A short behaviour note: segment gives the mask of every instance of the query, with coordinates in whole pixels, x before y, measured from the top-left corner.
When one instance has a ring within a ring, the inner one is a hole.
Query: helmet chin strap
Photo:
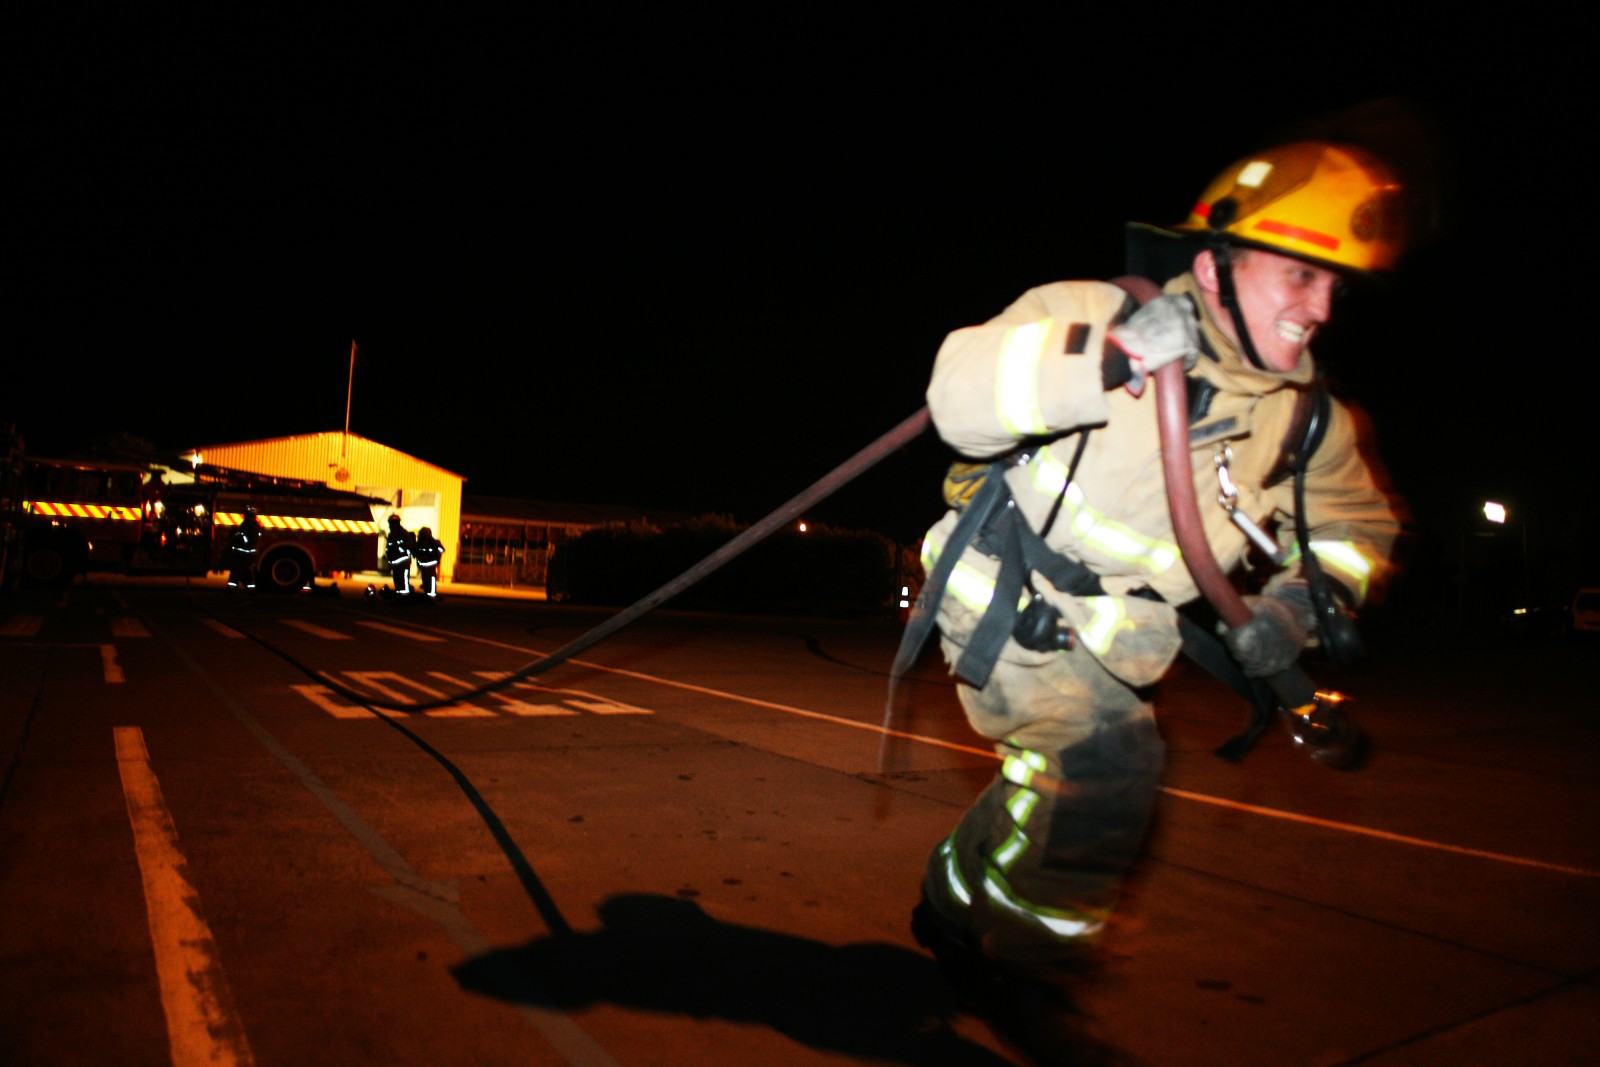
[[[1258,369],[1267,369],[1257,353],[1237,298],[1233,277],[1233,270],[1230,246],[1226,241],[1213,237],[1207,242],[1216,266],[1220,301],[1229,313],[1234,325],[1239,347],[1251,365]]]

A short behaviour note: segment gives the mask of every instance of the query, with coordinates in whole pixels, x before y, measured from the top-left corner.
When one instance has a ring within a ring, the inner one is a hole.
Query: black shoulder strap
[[[1331,398],[1325,386],[1318,380],[1298,390],[1294,410],[1276,461],[1263,480],[1265,486],[1275,485],[1290,475],[1303,470],[1326,434],[1331,405]]]
[[[965,549],[976,537],[1010,493],[1003,477],[1007,462],[998,461],[991,464],[982,482],[967,502],[933,569],[922,586],[905,630],[891,670],[889,701],[892,708],[896,683],[912,667],[936,621],[938,608],[950,575]]]
[[[1296,534],[1301,554],[1302,566],[1316,614],[1318,631],[1325,653],[1336,662],[1351,662],[1364,656],[1364,646],[1353,619],[1338,603],[1333,592],[1333,582],[1322,568],[1312,547],[1306,517],[1305,484],[1309,459],[1326,434],[1332,415],[1332,396],[1318,383],[1312,422],[1305,432],[1303,449],[1294,466],[1294,505]]]

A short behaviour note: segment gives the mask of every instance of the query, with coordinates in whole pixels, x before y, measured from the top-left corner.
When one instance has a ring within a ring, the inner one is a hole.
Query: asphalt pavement
[[[304,675],[397,693],[516,665],[603,622],[611,610],[541,604],[537,591],[446,585],[436,612],[364,602],[371,574],[335,583],[337,596],[230,598],[215,581],[202,598],[146,595],[175,579],[91,579],[62,594],[0,601],[0,737],[8,771],[0,811],[0,1022],[34,1063],[155,1063],[165,1044],[123,793],[137,765],[158,777],[260,1062],[645,1064],[1014,1063],[1021,1059],[969,1019],[941,1029],[936,973],[905,925],[921,859],[995,770],[994,758],[950,709],[950,684],[936,661],[920,664],[903,772],[873,769],[893,623],[655,613],[508,703],[400,714],[392,725],[318,690]],[[1313,677],[1347,693],[1380,746],[1371,767],[1347,774],[1312,766],[1275,731],[1241,764],[1211,753],[1238,725],[1238,708],[1206,678],[1180,666],[1157,702],[1170,756],[1156,825],[1108,940],[1108,970],[1082,992],[1082,1008],[1138,1062],[1156,1067],[1596,1064],[1595,1018],[1600,1016],[1600,856],[1595,644],[1457,636],[1448,642],[1389,632],[1361,665],[1317,665]],[[140,726],[149,750],[110,755],[108,737],[127,725]],[[553,987],[529,989],[528,974],[559,975]]]

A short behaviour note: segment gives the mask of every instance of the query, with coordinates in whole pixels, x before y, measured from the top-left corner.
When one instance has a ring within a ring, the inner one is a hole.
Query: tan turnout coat
[[[1086,449],[1045,540],[1052,549],[1085,563],[1100,577],[1107,596],[1075,597],[1061,594],[1036,574],[1034,583],[1106,668],[1132,686],[1159,679],[1179,647],[1173,609],[1200,595],[1176,547],[1165,491],[1153,383],[1139,396],[1102,386],[1102,345],[1127,297],[1121,288],[1105,282],[1071,280],[1031,289],[991,321],[950,333],[938,353],[926,398],[938,433],[958,454],[973,459],[992,459],[1035,441],[1029,460],[1005,474],[1017,506],[1036,531],[1057,500],[1078,438],[1068,432],[1090,427]],[[1218,388],[1206,412],[1189,427],[1193,477],[1210,546],[1222,570],[1232,572],[1246,558],[1248,540],[1218,503],[1217,455],[1226,445],[1238,509],[1288,547],[1294,546],[1292,476],[1267,485],[1291,427],[1297,395],[1315,376],[1309,352],[1292,373],[1255,370],[1210,319],[1191,276],[1185,273],[1165,288],[1194,295],[1208,351],[1189,374]],[[1308,468],[1304,501],[1311,542],[1325,570],[1361,600],[1379,577],[1399,529],[1395,513],[1358,449],[1356,423],[1350,411],[1336,403],[1324,438]],[[956,569],[940,607],[940,625],[947,637],[963,645],[991,596],[998,561],[969,546]],[[931,570],[958,517],[952,510],[930,529],[923,548],[924,566]],[[1027,651],[1008,639],[1002,657],[1029,663],[1053,654]],[[1299,575],[1297,557],[1270,579],[1269,588]],[[1161,595],[1162,603],[1126,594],[1143,586]]]

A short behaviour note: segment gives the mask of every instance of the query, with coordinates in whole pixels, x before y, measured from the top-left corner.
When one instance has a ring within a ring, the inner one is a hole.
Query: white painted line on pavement
[[[0,636],[29,637],[36,635],[42,627],[43,616],[17,616],[6,620],[4,624],[0,626]]]
[[[116,727],[112,733],[141,875],[161,997],[174,1067],[209,1065],[244,1067],[254,1062],[245,1031],[235,1009],[213,936],[198,907],[198,894],[185,877],[186,860],[177,846],[177,832],[151,767],[141,730],[135,727]]]
[[[556,704],[534,704],[497,692],[487,694],[499,703],[498,711],[516,716],[533,717],[572,716],[580,713],[578,711]],[[468,683],[441,672],[429,672],[431,676],[446,681],[461,690],[467,690],[474,687]],[[474,672],[481,675],[487,672]]]
[[[111,621],[111,632],[114,637],[151,637],[150,633],[139,619],[128,617],[114,617]]]
[[[351,640],[349,635],[330,630],[303,620],[283,619],[284,624],[309,634],[329,640]]]
[[[607,700],[587,700],[571,699],[566,702],[577,708],[601,715],[648,715],[653,713],[646,709]]]
[[[1252,814],[1306,824],[1391,842],[1587,878],[1600,878],[1600,871],[1464,847],[1350,824],[1331,821],[1281,810],[1246,804],[1219,797],[1162,787],[1162,791],[1177,798],[1232,808]],[[572,659],[569,663],[591,669],[794,715],[912,741],[931,746],[1000,760],[994,751],[900,731],[886,730],[879,724],[852,720],[633,671]],[[461,634],[451,634],[456,637],[535,656],[544,655],[536,650]]]
[[[443,885],[426,880],[350,806],[258,723],[177,643],[168,641],[175,654],[210,687],[225,708],[304,785],[365,850],[394,878],[394,886],[376,887],[376,891],[414,908],[437,923],[467,956],[488,954],[494,945],[461,913],[459,894],[453,884]],[[617,1062],[566,1012],[534,1006],[549,1000],[531,976],[512,968],[509,977],[514,986],[507,999],[570,1067],[618,1067]]]
[[[297,684],[290,686],[292,690],[298,693],[318,707],[337,718],[375,718],[374,713],[369,709],[351,704],[335,694],[329,687],[320,685]]]
[[[1228,807],[1253,814],[1306,824],[1408,845],[1591,878],[1600,878],[1598,871],[1480,850],[1297,814],[1292,812],[1241,803],[1208,795],[1162,787],[1163,792],[1182,799]],[[661,684],[789,713],[897,737],[951,750],[986,756],[999,762],[1000,756],[992,751],[898,731],[887,731],[877,724],[859,722],[745,697],[697,686],[587,662],[581,662],[584,667],[657,682]]]
[[[602,715],[654,715],[652,710],[622,703],[596,694],[570,689],[543,686],[526,680],[519,680],[512,685],[516,689],[539,692],[562,696],[566,705]],[[485,671],[475,671],[476,675],[491,681],[497,681],[509,676],[509,672]],[[577,697],[586,699],[571,699]]]
[[[245,636],[241,633],[217,620],[207,617],[202,617],[201,621],[206,625],[218,633],[225,637],[238,639]]]
[[[103,644],[99,646],[101,656],[104,681],[108,683],[123,683],[125,679],[122,668],[117,661],[117,652],[115,644]]]
[[[1600,878],[1600,871],[1562,865],[1499,853],[1475,849],[1294,813],[1162,786],[1163,792],[1176,797],[1258,815],[1366,836],[1397,843],[1420,847],[1589,878]]]
[[[410,629],[394,626],[379,622],[362,620],[357,622],[357,625],[422,642],[435,643],[443,643],[447,638],[440,637]]]
[[[420,693],[428,699],[445,699],[451,695],[411,680],[395,672],[345,671],[345,676],[395,702],[408,704],[417,703],[415,695],[384,684],[388,682],[407,687]],[[463,702],[428,710],[422,714],[432,717],[492,717],[495,713]],[[388,709],[378,709],[393,714]]]

